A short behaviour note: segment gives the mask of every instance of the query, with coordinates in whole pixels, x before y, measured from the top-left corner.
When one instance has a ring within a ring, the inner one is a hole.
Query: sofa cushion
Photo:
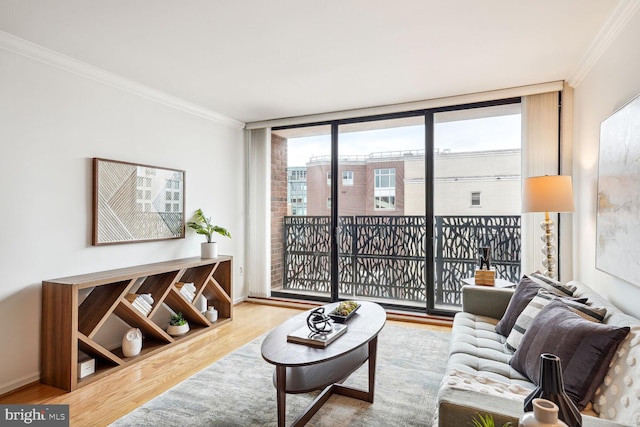
[[[584,409],[591,399],[596,389],[601,383],[608,369],[608,365],[618,346],[629,332],[629,327],[615,327],[586,320],[574,312],[561,299],[555,299],[544,307],[532,322],[521,343],[510,362],[511,366],[523,374],[535,383],[539,384],[540,354],[549,353],[557,355],[561,360],[565,390],[580,410]]]
[[[539,289],[538,293],[529,303],[518,317],[512,329],[507,338],[505,345],[510,352],[515,352],[519,346],[526,331],[533,320],[547,304],[558,296],[543,289]],[[563,298],[563,301],[574,311],[586,319],[591,321],[602,322],[606,314],[606,308],[602,307],[592,307],[585,305],[586,299],[577,299]]]
[[[504,347],[505,337],[495,332],[496,319],[462,312],[455,315],[452,331],[452,338],[447,369],[447,373],[455,370],[477,376],[482,376],[493,380],[500,381],[517,390],[521,388],[532,390],[535,386],[524,376],[508,364],[512,354],[506,353]]]
[[[506,337],[509,335],[518,317],[528,304],[537,294],[539,289],[544,289],[555,294],[562,296],[572,296],[576,286],[567,286],[543,276],[539,273],[534,273],[530,275],[524,275],[518,284],[506,310],[505,313],[496,326],[496,331]]]

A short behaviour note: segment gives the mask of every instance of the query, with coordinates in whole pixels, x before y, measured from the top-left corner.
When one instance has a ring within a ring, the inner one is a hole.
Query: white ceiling
[[[0,0],[0,26],[1,30],[240,121],[247,122],[414,101],[566,79],[574,74],[610,15],[624,0],[173,0]]]

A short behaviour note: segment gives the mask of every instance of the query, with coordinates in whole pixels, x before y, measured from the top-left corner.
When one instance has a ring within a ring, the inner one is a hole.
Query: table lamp
[[[545,212],[545,218],[540,225],[543,232],[541,239],[544,243],[542,250],[544,256],[542,263],[546,270],[543,275],[552,278],[556,278],[556,273],[555,269],[556,263],[556,249],[554,245],[555,237],[553,230],[554,221],[549,218],[549,212],[575,212],[572,187],[572,181],[570,176],[558,176],[542,176],[527,178],[524,180],[522,199],[522,212]]]

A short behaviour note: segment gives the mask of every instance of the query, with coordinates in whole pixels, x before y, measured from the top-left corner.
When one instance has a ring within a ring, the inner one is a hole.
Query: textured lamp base
[[[544,275],[550,278],[556,278],[556,249],[554,245],[556,237],[553,231],[554,222],[549,218],[549,212],[545,212],[545,220],[540,223],[540,228],[544,231],[541,236],[541,240],[544,244],[541,249],[544,256],[542,260],[542,263],[545,268]]]

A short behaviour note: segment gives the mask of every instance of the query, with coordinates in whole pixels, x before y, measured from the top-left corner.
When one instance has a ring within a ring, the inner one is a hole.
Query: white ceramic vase
[[[218,313],[214,306],[209,306],[207,311],[206,311],[205,315],[208,320],[213,323],[213,322],[217,321],[218,317]]]
[[[167,329],[167,333],[172,336],[178,336],[186,334],[189,330],[189,326],[188,323],[186,323],[182,325],[169,325]]]
[[[142,348],[142,335],[140,329],[136,328],[132,328],[127,331],[123,337],[122,342],[122,350],[124,357],[132,357],[137,356],[140,352]]]
[[[217,242],[212,242],[210,243],[206,242],[201,244],[201,258],[214,258],[218,257],[218,251]]]
[[[559,409],[556,404],[546,399],[537,398],[533,400],[533,412],[527,412],[520,418],[518,426],[521,427],[568,427],[566,423],[558,419],[558,413]]]
[[[208,306],[208,302],[206,297],[205,296],[201,294],[196,300],[195,304],[198,311],[202,313],[206,312]]]

